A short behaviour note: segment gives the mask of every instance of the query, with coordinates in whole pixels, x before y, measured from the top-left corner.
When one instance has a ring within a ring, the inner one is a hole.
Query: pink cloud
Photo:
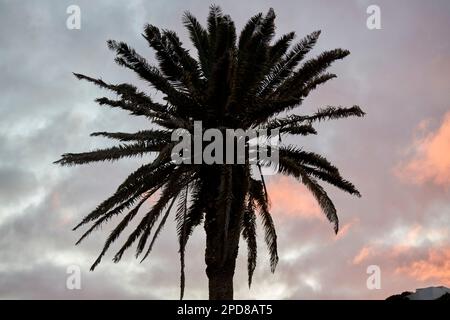
[[[323,215],[319,206],[314,198],[304,185],[293,179],[282,176],[275,176],[268,183],[267,187],[270,201],[272,205],[271,210],[272,212],[283,215],[298,216],[309,218],[316,218],[323,219]]]
[[[369,246],[364,246],[358,253],[354,258],[352,262],[355,265],[357,265],[365,261],[371,256],[374,254],[374,250],[373,247]]]
[[[433,248],[428,251],[428,255],[426,259],[422,259],[414,261],[406,266],[403,266],[396,269],[396,273],[405,274],[417,280],[422,281],[436,281],[441,284],[448,286],[450,286],[450,246],[445,248],[438,248],[440,249]]]
[[[360,222],[359,218],[355,218],[350,221],[351,222],[346,223],[340,227],[338,234],[336,236],[332,236],[335,241],[342,239],[347,236],[350,230],[355,228],[359,223]]]
[[[396,229],[392,230],[391,234],[388,234],[383,238],[370,243],[363,246],[353,258],[352,264],[357,265],[367,261],[369,259],[377,261],[382,261],[388,259],[395,264],[397,268],[406,259],[409,261],[416,261],[423,256],[424,250],[430,250],[434,248],[440,248],[446,245],[448,237],[448,228],[430,228],[424,227],[418,224],[414,224],[407,228],[401,229]]]
[[[418,184],[422,184],[427,182],[431,182],[439,186],[450,186],[450,111],[445,116],[441,126],[434,132],[430,132],[423,137],[415,140],[412,147],[413,151],[412,157],[406,162],[396,168],[396,174],[403,179]],[[420,122],[418,130],[424,132],[427,126],[426,122]]]

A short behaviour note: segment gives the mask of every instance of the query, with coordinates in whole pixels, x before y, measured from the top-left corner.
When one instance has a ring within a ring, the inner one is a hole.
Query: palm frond
[[[218,23],[216,29],[215,42],[214,40],[215,45],[211,47],[210,58],[212,61],[216,61],[222,56],[224,52],[229,51],[234,51],[235,47],[236,39],[236,31],[234,23],[228,15],[225,15],[218,19]]]
[[[138,105],[140,104],[130,103],[122,99],[118,100],[111,99],[106,97],[101,97],[94,100],[101,106],[108,106],[112,108],[119,108],[130,112],[130,115],[143,116],[147,117],[148,119],[152,120],[160,118],[166,118],[165,113],[160,112],[156,112],[144,106]],[[167,114],[171,111],[167,110]]]
[[[111,218],[122,213],[125,210],[131,208],[135,204],[137,200],[144,198],[146,199],[156,191],[156,188],[151,191],[143,192],[144,188],[136,192],[127,200],[118,205],[113,209],[98,217],[95,221],[93,225],[82,235],[76,243],[76,245],[80,244],[81,242],[95,230],[101,227],[104,223],[108,222]],[[149,195],[147,198],[147,194]]]
[[[181,175],[185,168],[180,167],[175,169],[169,180],[164,187],[158,200],[153,206],[145,215],[135,229],[130,235],[124,244],[116,254],[113,260],[115,262],[120,262],[124,252],[140,237],[136,250],[136,257],[138,257],[142,252],[145,246],[151,230],[161,213],[169,202],[171,198],[176,197],[184,186],[190,181],[191,177]]]
[[[353,116],[362,117],[366,114],[360,108],[360,107],[355,105],[351,107],[347,108],[339,106],[339,107],[328,106],[327,108],[320,109],[313,115],[306,118],[306,120],[310,122],[336,119],[345,118]]]
[[[184,48],[182,43],[175,32],[167,30],[164,30],[163,33],[167,40],[169,45],[169,48],[173,53],[177,59],[182,70],[182,76],[181,80],[191,93],[196,99],[202,98],[201,91],[205,89],[206,84],[202,78],[199,65],[195,59],[191,57],[188,50]]]
[[[263,20],[263,15],[262,13],[258,13],[249,19],[249,20],[246,24],[241,32],[239,39],[239,45],[238,43],[239,52],[244,51],[244,50],[251,40],[255,32],[260,25],[262,20]]]
[[[192,182],[191,190],[191,202],[186,215],[186,219],[184,222],[184,230],[183,234],[178,233],[179,240],[182,240],[180,245],[183,250],[187,243],[188,239],[192,233],[194,228],[202,223],[204,217],[204,213],[206,206],[206,199],[205,194],[209,191],[206,185],[200,179]]]
[[[129,201],[131,196],[137,197],[142,187],[148,187],[149,190],[165,180],[170,172],[171,173],[175,167],[172,163],[168,163],[167,155],[166,152],[161,152],[155,160],[151,163],[143,165],[138,169],[129,175],[123,183],[119,186],[114,194],[99,205],[76,226],[72,229],[75,230],[87,223],[96,219],[115,207],[128,200]]]
[[[178,59],[174,54],[174,53],[169,46],[166,36],[161,34],[161,31],[156,27],[152,25],[148,24],[144,27],[144,32],[142,36],[146,39],[149,45],[155,50],[155,54],[159,64],[159,68],[166,78],[171,81],[175,81],[181,82],[183,75],[183,70]]]
[[[189,96],[175,88],[156,67],[149,65],[146,60],[133,49],[129,47],[126,43],[109,40],[108,43],[108,47],[116,52],[117,56],[115,60],[118,64],[128,68],[132,70],[142,78],[154,86],[154,88],[165,94],[168,101],[173,105],[178,107],[182,106],[191,109],[194,103]],[[184,110],[180,108],[182,115]]]
[[[198,54],[198,59],[200,63],[201,69],[204,77],[209,78],[210,72],[210,60],[209,62],[210,49],[208,39],[208,35],[207,31],[203,28],[196,18],[189,12],[185,12],[183,18],[183,22],[184,26],[188,29],[190,36],[192,42],[197,50]]]
[[[309,175],[326,182],[352,195],[359,197],[361,197],[360,192],[356,188],[353,183],[343,178],[339,174],[335,174],[311,167],[303,165],[300,167]]]
[[[242,109],[241,104],[246,104],[250,96],[257,93],[259,83],[265,77],[267,66],[267,62],[269,58],[269,42],[273,35],[273,24],[275,17],[272,9],[268,13],[265,17],[260,13],[254,16],[248,21],[240,35],[239,42],[239,48],[236,65],[233,77],[232,87],[230,101],[230,109],[239,111]]]
[[[265,235],[265,241],[269,250],[270,256],[270,263],[271,271],[274,272],[279,259],[277,249],[277,236],[272,217],[268,209],[268,205],[264,191],[262,183],[263,182],[251,179],[250,184],[249,194],[251,199],[255,204],[258,209],[263,224]]]
[[[209,37],[213,37],[216,33],[216,29],[219,21],[222,17],[223,13],[220,7],[216,5],[211,5],[209,8],[209,14],[207,18],[207,24]]]
[[[113,132],[97,132],[91,133],[91,136],[100,136],[121,141],[121,142],[140,141],[150,141],[153,143],[166,143],[166,144],[171,142],[171,133],[166,130],[144,130],[133,133]]]
[[[244,212],[243,219],[242,234],[244,239],[247,243],[248,258],[247,256],[248,280],[248,284],[249,288],[251,287],[254,270],[255,270],[257,261],[257,252],[256,229],[256,220],[255,209],[253,204],[250,200]]]
[[[298,179],[308,188],[315,198],[323,211],[328,220],[333,224],[335,233],[337,234],[339,227],[339,220],[337,214],[336,209],[333,203],[322,186],[320,186],[316,180],[308,175],[301,167],[297,165],[291,159],[279,158],[279,171],[285,174],[290,175]]]
[[[286,158],[291,159],[295,162],[302,164],[311,165],[316,167],[327,172],[334,174],[339,173],[338,168],[333,165],[324,157],[316,153],[312,152],[305,151],[297,147],[291,146],[280,146],[279,149],[279,157],[283,157]]]
[[[198,98],[200,97],[199,92],[204,89],[204,84],[201,78],[200,70],[197,61],[190,56],[188,51],[182,47],[182,44],[177,35],[173,31],[167,30],[160,31],[158,28],[149,24],[145,26],[143,35],[150,45],[156,52],[156,56],[159,62],[160,69],[167,79],[178,85],[183,85],[190,93]]]
[[[321,85],[327,82],[332,79],[338,77],[334,74],[330,73],[325,73],[317,76],[307,82],[301,90],[302,94],[300,95],[304,98],[308,96],[311,91],[317,88],[317,86]]]
[[[269,54],[269,61],[271,65],[274,65],[279,62],[279,61],[286,53],[289,48],[290,44],[295,37],[295,32],[289,32],[289,33],[282,35],[271,47],[270,45]]]
[[[179,243],[180,265],[180,300],[182,300],[184,295],[185,283],[185,242],[187,230],[186,229],[187,214],[188,204],[188,194],[189,186],[186,186],[184,193],[181,193],[176,214],[177,230]]]
[[[314,114],[309,116],[291,115],[287,117],[283,118],[276,118],[269,121],[263,127],[269,130],[275,129],[277,128],[294,127],[312,123],[318,121],[337,119],[350,117],[353,116],[362,117],[366,114],[359,108],[361,107],[355,105],[351,107],[341,107],[327,106],[326,108],[320,109]]]
[[[307,61],[275,90],[274,94],[280,97],[295,97],[301,95],[301,89],[305,83],[322,74],[334,61],[343,59],[351,53],[347,50],[339,49],[333,49],[335,50],[326,51],[320,54],[316,57]]]
[[[151,193],[143,196],[142,199],[122,220],[111,233],[106,241],[102,250],[100,254],[91,267],[90,270],[93,271],[100,262],[112,243],[117,239],[124,230],[131,220],[135,217],[138,212],[140,208],[144,203],[151,195]]]
[[[120,96],[122,100],[111,100],[107,98],[100,98],[95,100],[101,104],[107,104],[113,107],[119,107],[131,112],[136,115],[145,115],[151,118],[156,114],[158,114],[170,111],[165,106],[155,102],[148,96],[144,93],[139,91],[135,86],[126,83],[115,85],[106,83],[101,79],[97,79],[78,73],[72,73],[80,80],[85,80],[94,84],[100,87],[114,92]]]
[[[162,230],[166,222],[174,203],[175,202],[177,198],[173,197],[172,201],[169,205],[166,211],[166,212],[160,222],[154,234],[147,250],[145,254],[141,260],[141,263],[146,259],[152,250],[157,238]]]
[[[298,64],[313,47],[316,43],[320,35],[320,31],[315,31],[303,39],[298,43],[277,63],[271,68],[270,73],[266,77],[262,83],[259,93],[260,96],[264,96],[268,94],[275,88],[284,80],[291,75],[293,71]]]
[[[131,144],[124,144],[104,149],[98,149],[90,152],[76,153],[67,153],[62,155],[61,159],[54,162],[55,163],[65,166],[85,164],[93,162],[106,161],[114,161],[123,158],[137,156],[141,156],[145,153],[161,151],[160,150],[167,144],[163,142],[156,142],[141,141]]]
[[[279,130],[279,133],[282,134],[301,135],[305,136],[309,135],[313,135],[317,134],[317,132],[314,127],[310,124],[303,124],[305,125],[292,126],[294,125],[281,127]]]
[[[270,8],[264,18],[259,27],[255,32],[257,37],[260,38],[260,41],[265,44],[268,45],[270,41],[271,41],[275,34],[275,25],[274,23],[276,16],[274,11],[273,8]]]

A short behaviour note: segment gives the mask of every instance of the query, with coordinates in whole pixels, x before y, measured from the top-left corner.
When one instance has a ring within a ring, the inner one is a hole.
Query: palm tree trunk
[[[219,221],[223,219],[214,218],[210,219],[206,219],[205,227],[206,235],[206,248],[205,252],[206,272],[209,282],[209,300],[233,300],[233,280],[237,257],[240,232],[239,226],[235,222],[230,223],[226,242],[224,239],[224,224]]]
[[[232,201],[230,205],[230,210],[224,210],[223,205],[215,201],[210,201],[207,206],[205,214],[206,248],[205,252],[206,272],[209,282],[209,300],[233,300],[233,280],[238,252],[241,231],[244,202],[248,186],[245,177],[247,173],[245,167],[233,168],[231,179],[232,183]],[[217,194],[213,194],[214,198],[217,198]],[[221,179],[218,175],[217,182]],[[219,194],[222,191],[218,190]],[[221,184],[219,182],[215,185]],[[221,195],[226,197],[227,195]]]
[[[232,272],[221,270],[214,269],[210,268],[207,268],[208,279],[209,283],[209,300],[233,300],[233,283],[234,269]]]

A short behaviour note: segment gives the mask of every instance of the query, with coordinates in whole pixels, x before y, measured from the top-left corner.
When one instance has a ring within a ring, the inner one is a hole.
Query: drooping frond
[[[256,218],[254,204],[250,201],[249,201],[244,212],[242,224],[242,234],[244,239],[247,243],[248,258],[247,256],[248,280],[248,284],[249,288],[251,287],[253,274],[256,267],[257,259],[257,252],[256,229]]]
[[[135,229],[130,235],[124,244],[116,254],[113,260],[114,262],[118,262],[122,257],[124,252],[140,237],[136,251],[136,258],[140,255],[145,246],[150,233],[156,221],[159,217],[161,213],[169,202],[171,198],[176,197],[182,189],[192,178],[189,174],[181,175],[184,169],[180,167],[173,171],[174,175],[172,175],[170,179],[164,187],[158,200],[148,212],[144,216],[141,221]]]
[[[310,166],[301,165],[301,168],[309,175],[326,182],[352,195],[359,197],[361,197],[360,192],[356,188],[353,183],[341,177],[340,174],[334,174],[316,168],[308,167]]]
[[[264,176],[262,170],[261,164],[258,161],[257,165],[259,172],[261,180],[261,181],[263,188],[266,202],[269,203],[268,193],[266,185]]]
[[[96,260],[91,267],[90,270],[93,271],[100,262],[112,243],[117,239],[124,230],[131,220],[135,217],[139,210],[146,200],[150,197],[151,193],[143,196],[142,199],[122,220],[111,233],[106,241],[102,250],[100,254]]]
[[[299,170],[303,171],[307,174],[321,180],[329,183],[336,187],[353,195],[360,197],[361,195],[354,185],[349,181],[344,179],[340,174],[338,169],[330,163],[327,159],[322,156],[312,152],[307,152],[292,146],[282,146],[278,148],[279,153],[280,163],[289,164],[289,166],[296,166]],[[262,165],[269,166],[273,164],[268,161],[262,161]]]
[[[145,260],[152,250],[155,242],[157,238],[162,230],[166,222],[175,201],[178,198],[174,197],[168,207],[156,230],[155,231],[151,241],[145,254],[141,260],[142,263]]]
[[[95,230],[101,227],[105,223],[107,222],[113,217],[120,214],[127,209],[131,208],[135,204],[138,199],[143,199],[142,203],[156,191],[156,187],[152,189],[154,190],[150,190],[145,193],[139,193],[145,189],[143,187],[140,191],[136,191],[129,199],[123,202],[117,206],[113,209],[98,217],[93,224],[79,239],[76,243],[77,246],[80,243]],[[138,204],[139,207],[142,204]]]
[[[317,181],[313,178],[305,174],[301,174],[302,182],[310,191],[314,196],[328,219],[334,226],[334,230],[337,235],[339,228],[339,221],[336,209],[332,201],[328,196],[323,187],[319,185]]]
[[[184,226],[183,233],[178,233],[178,236],[181,242],[180,245],[181,250],[183,250],[187,243],[188,239],[192,233],[194,228],[202,223],[204,216],[204,212],[206,208],[207,203],[207,199],[205,195],[209,190],[205,184],[200,178],[192,183],[191,190],[191,198],[190,205],[187,212],[186,216],[186,220],[183,222]]]
[[[176,214],[177,229],[179,244],[180,266],[180,300],[182,300],[184,295],[185,283],[185,242],[187,230],[186,229],[187,214],[188,204],[188,193],[189,187],[187,186],[184,191],[180,194],[178,206]]]
[[[278,262],[277,241],[277,237],[272,217],[268,209],[268,205],[264,191],[262,183],[263,182],[252,179],[250,181],[250,187],[249,191],[250,201],[254,201],[254,203],[258,210],[261,218],[264,229],[265,235],[265,241],[269,250],[270,256],[270,261],[271,271],[274,272]]]
[[[333,224],[335,233],[337,233],[339,229],[339,220],[337,214],[336,209],[333,203],[322,186],[320,186],[316,180],[308,175],[301,167],[297,165],[293,161],[284,158],[279,158],[279,171],[285,174],[290,175],[298,179],[308,188],[315,198],[329,221]]]
[[[313,166],[317,167],[322,170],[332,173],[339,173],[338,168],[333,165],[324,157],[320,155],[313,152],[308,152],[296,147],[290,146],[280,146],[279,149],[279,157],[285,157],[291,159],[296,162],[300,164],[304,164]]]
[[[144,225],[139,235],[140,237],[139,241],[138,241],[135,255],[137,259],[143,251],[146,245],[148,239],[151,233],[153,227],[157,220],[168,205],[172,197],[176,198],[181,190],[181,188],[177,187],[172,183],[168,183],[162,191],[161,196],[155,204],[143,219]],[[120,258],[121,254],[119,250],[118,256],[116,254],[115,260]]]
[[[75,225],[74,230],[87,223],[96,219],[106,213],[117,205],[121,205],[124,201],[130,201],[130,197],[137,197],[146,190],[142,190],[146,188],[148,190],[162,183],[164,183],[168,176],[173,170],[175,166],[171,163],[167,163],[167,154],[163,151],[153,162],[142,166],[127,177],[127,179],[119,186],[114,194],[99,205],[76,226]]]

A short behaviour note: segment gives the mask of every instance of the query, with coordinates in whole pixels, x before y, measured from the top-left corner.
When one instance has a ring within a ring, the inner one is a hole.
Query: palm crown
[[[336,76],[326,72],[331,63],[347,56],[350,52],[340,49],[326,51],[314,58],[303,61],[318,39],[320,31],[313,32],[292,46],[295,34],[291,31],[273,42],[275,13],[271,8],[266,15],[259,13],[247,22],[238,39],[233,21],[216,6],[211,6],[205,30],[191,13],[184,13],[183,22],[198,53],[197,60],[186,50],[174,32],[146,24],[143,36],[156,53],[158,67],[153,66],[124,42],[108,41],[108,47],[116,52],[118,64],[132,70],[165,97],[158,102],[131,84],[112,84],[80,74],[74,74],[79,79],[86,80],[117,94],[116,100],[105,97],[95,99],[99,104],[127,110],[131,115],[147,117],[156,127],[134,133],[110,132],[94,132],[92,136],[101,136],[121,141],[118,146],[89,152],[64,154],[57,162],[62,165],[76,165],[155,153],[156,158],[130,174],[111,197],[102,202],[73,229],[91,224],[77,244],[115,215],[123,215],[122,219],[112,231],[91,270],[97,266],[110,246],[122,233],[133,219],[138,219],[137,224],[114,257],[113,261],[118,262],[126,250],[136,243],[136,257],[147,258],[174,205],[181,263],[181,297],[184,290],[184,256],[186,244],[195,227],[204,223],[207,237],[205,258],[211,298],[232,298],[232,281],[240,236],[244,238],[248,247],[248,280],[250,286],[257,258],[256,215],[260,216],[270,256],[270,265],[273,273],[278,262],[277,238],[269,207],[268,196],[263,176],[252,171],[249,163],[239,165],[215,164],[174,164],[171,160],[171,150],[174,145],[170,134],[179,127],[192,131],[194,121],[201,121],[204,128],[278,128],[281,135],[305,135],[316,134],[313,124],[317,121],[365,115],[359,107],[325,107],[310,115],[288,114],[292,109],[300,105],[312,90]],[[320,155],[292,146],[280,145],[279,150],[279,172],[297,179],[305,185],[317,200],[326,216],[338,232],[338,219],[335,207],[319,182],[321,180],[353,195],[360,196],[353,184],[342,178],[337,168]],[[138,209],[159,190],[159,198],[150,210],[141,214]],[[257,167],[273,165],[267,162],[260,162]]]

